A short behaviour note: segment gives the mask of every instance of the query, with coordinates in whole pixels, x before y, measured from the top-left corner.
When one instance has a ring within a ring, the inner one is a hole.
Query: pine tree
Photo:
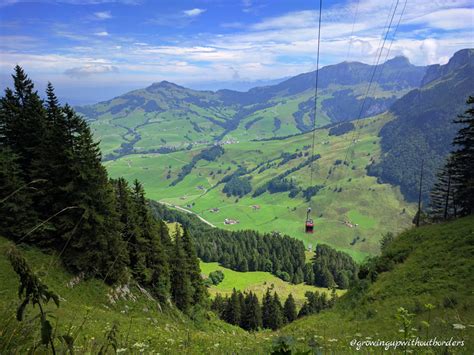
[[[150,248],[147,257],[147,264],[151,271],[151,282],[148,288],[151,288],[152,292],[161,302],[166,303],[170,301],[171,288],[170,279],[171,274],[170,269],[168,254],[161,240],[161,234],[168,233],[166,226],[164,231],[161,231],[162,225],[160,224],[156,227],[159,228],[158,232],[150,241]]]
[[[321,285],[328,288],[332,287],[336,284],[335,283],[333,276],[329,270],[329,269],[325,267],[322,269],[321,276]]]
[[[39,151],[37,149],[45,135],[45,130],[46,116],[42,101],[36,91],[34,91],[34,85],[20,66],[16,66],[14,70],[15,74],[13,75],[14,87],[14,91],[8,88],[5,91],[5,95],[0,102],[0,146],[10,148],[13,153],[17,154],[20,168],[24,173],[24,177],[25,181],[33,181],[35,177],[32,172],[32,162],[38,158]]]
[[[223,318],[224,311],[227,303],[227,300],[222,297],[220,293],[217,293],[211,304],[211,310],[212,310],[220,317],[218,318]]]
[[[453,177],[453,172],[451,168],[452,162],[449,161],[437,174],[437,180],[433,186],[430,196],[431,197],[430,204],[430,217],[436,220],[446,220],[453,217],[455,218],[457,213],[455,202],[455,195],[457,195],[457,191]]]
[[[298,313],[297,318],[300,318],[311,314],[308,303],[306,302],[305,302]]]
[[[275,292],[272,300],[271,307],[270,328],[273,330],[279,329],[280,327],[284,325],[284,321],[283,308],[280,301],[278,294]]]
[[[113,181],[115,189],[118,211],[122,229],[121,232],[122,238],[127,244],[129,263],[128,263],[133,275],[137,281],[143,284],[149,282],[150,277],[147,272],[146,261],[147,246],[144,239],[142,237],[143,229],[139,225],[137,207],[131,195],[130,189],[126,180],[122,178],[118,178],[117,180]]]
[[[15,196],[16,199],[23,199],[28,191],[27,198],[30,202],[24,207],[33,210],[35,218],[41,219],[41,211],[34,209],[34,196],[43,190],[45,181],[35,184],[39,177],[34,173],[33,162],[38,160],[41,152],[38,148],[44,138],[45,132],[46,114],[41,100],[34,88],[33,84],[21,67],[15,66],[15,72],[12,76],[14,83],[14,90],[6,88],[4,97],[0,98],[0,147],[3,151],[2,155],[11,155],[3,164],[11,164],[14,160],[15,168],[15,177],[7,171],[4,175],[10,175],[8,184],[17,183],[29,186]],[[27,233],[26,229],[20,232],[21,225],[10,224],[12,231],[16,229],[15,235]],[[10,209],[15,200],[9,199]],[[24,208],[17,205],[18,212]]]
[[[262,321],[261,308],[259,303],[258,298],[253,292],[248,292],[245,297],[244,308],[242,312],[242,317],[241,324],[242,328],[247,330],[252,331],[258,330],[262,325]]]
[[[309,285],[314,285],[315,283],[315,277],[314,273],[313,264],[310,263],[306,263],[304,267],[304,281]]]
[[[138,279],[152,291],[153,295],[157,297],[162,303],[168,303],[170,295],[170,273],[168,252],[171,252],[170,242],[166,226],[162,231],[163,225],[156,222],[153,218],[147,205],[143,187],[139,181],[135,179],[131,196],[133,204],[133,212],[135,215],[137,233],[137,238],[134,244],[136,246],[131,245],[131,266],[136,268]],[[169,242],[166,250],[162,243],[165,239]]]
[[[29,193],[34,184],[28,186],[22,178],[23,175],[17,162],[17,156],[8,148],[0,148],[0,217],[0,234],[14,240],[18,240],[30,229],[34,227],[37,217],[32,208],[32,202],[29,196]]]
[[[305,280],[304,273],[301,267],[298,267],[296,271],[293,276],[292,283],[296,284],[300,284],[301,283]]]
[[[455,197],[456,203],[459,207],[459,215],[464,216],[474,213],[474,96],[470,96],[466,102],[469,106],[463,115],[458,116],[458,120],[453,121],[457,124],[462,125],[453,141],[453,145],[457,148],[452,154],[452,158],[450,166],[452,173],[452,178],[456,184],[456,192]]]
[[[105,168],[101,164],[101,157],[98,144],[94,142],[91,131],[84,120],[78,120],[75,129],[76,134],[74,148],[74,164],[73,168],[77,172],[72,182],[73,187],[69,196],[73,205],[79,207],[83,212],[82,216],[76,216],[79,223],[75,237],[71,238],[69,245],[65,252],[65,264],[77,272],[84,271],[86,275],[104,277],[108,282],[113,283],[127,277],[125,268],[128,262],[127,241],[123,240],[121,234],[122,228],[117,210],[115,197],[112,186],[109,182]]]
[[[239,300],[239,295],[235,289],[235,287],[230,297],[227,302],[226,307],[223,314],[223,318],[227,323],[235,325],[240,325],[241,321],[242,312],[240,298]]]
[[[268,288],[262,300],[262,327],[265,328],[271,328],[272,322],[272,321],[273,299],[270,292],[270,288],[269,290]]]
[[[183,246],[182,237],[179,233],[176,233],[174,244],[174,251],[173,256],[171,259],[171,291],[174,304],[182,311],[187,312],[191,306],[192,302],[193,292],[191,282],[189,277],[188,268],[187,256]]]
[[[286,319],[287,322],[289,323],[295,320],[297,317],[296,305],[293,297],[291,293],[290,293],[286,300],[284,304],[284,315]]]
[[[192,294],[193,304],[198,304],[202,302],[206,297],[206,289],[204,285],[200,270],[199,261],[196,255],[195,249],[188,231],[185,228],[183,232],[182,239],[183,247],[185,252],[187,265],[186,269],[191,283],[192,289]]]
[[[336,276],[336,280],[335,281],[338,287],[342,289],[346,289],[349,288],[349,277],[348,277],[346,272],[344,271],[339,271]],[[335,287],[335,285],[332,286]]]

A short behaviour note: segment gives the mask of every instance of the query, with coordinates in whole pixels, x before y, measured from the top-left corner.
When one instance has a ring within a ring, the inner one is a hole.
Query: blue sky
[[[9,74],[15,64],[22,64],[41,89],[49,79],[57,88],[58,94],[78,103],[101,100],[132,89],[146,86],[153,82],[164,80],[195,87],[211,82],[222,83],[273,79],[294,75],[314,69],[316,56],[316,21],[318,14],[318,1],[288,0],[79,0],[0,0],[0,87],[9,86]],[[396,37],[391,33],[382,58],[404,55],[417,65],[445,63],[456,50],[474,46],[474,3],[470,0],[408,0]],[[347,60],[373,63],[386,27],[388,17],[398,0],[375,0],[335,1],[323,0],[321,43],[321,65],[329,65]],[[400,0],[396,8],[394,25],[402,12],[405,0]],[[393,37],[393,41],[388,54],[388,47]]]

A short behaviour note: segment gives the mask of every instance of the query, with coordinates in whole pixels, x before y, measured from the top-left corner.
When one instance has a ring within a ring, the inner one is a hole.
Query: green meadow
[[[213,271],[220,270],[224,273],[224,280],[217,285],[209,287],[209,292],[212,298],[217,294],[226,295],[230,295],[234,289],[242,291],[250,291],[256,293],[261,302],[265,292],[269,289],[278,293],[280,299],[285,300],[291,292],[299,309],[305,301],[305,293],[309,291],[313,292],[317,291],[321,293],[327,293],[329,298],[332,291],[325,288],[310,286],[303,283],[296,285],[286,282],[275,276],[267,272],[261,272],[257,271],[249,272],[244,272],[234,271],[221,266],[217,262],[209,263],[201,262],[200,265],[202,273],[207,276]],[[342,290],[335,291],[340,296],[346,292]]]
[[[320,154],[321,158],[313,163],[314,174],[313,185],[325,185],[310,202],[306,202],[301,193],[294,198],[289,198],[288,192],[272,193],[267,192],[257,197],[251,197],[254,190],[277,176],[307,160],[312,140],[312,133],[303,134],[280,140],[240,142],[223,146],[224,154],[213,162],[199,160],[188,176],[175,186],[169,186],[186,164],[202,150],[203,146],[168,154],[133,154],[105,163],[109,173],[114,177],[122,176],[129,180],[138,179],[144,184],[149,198],[185,208],[202,217],[218,227],[231,230],[248,229],[287,234],[303,241],[308,248],[314,248],[317,243],[325,243],[348,253],[361,262],[368,255],[378,254],[379,240],[385,232],[399,232],[410,226],[416,207],[404,201],[399,189],[388,184],[378,183],[376,178],[367,175],[366,166],[380,157],[378,131],[391,117],[385,114],[357,122],[357,131],[338,136],[328,136],[328,129],[318,129],[315,133],[315,154]],[[222,192],[223,185],[218,182],[226,176],[236,171],[241,166],[251,172],[242,177],[249,178],[253,191],[243,197],[228,196]],[[311,185],[309,165],[286,176],[303,189]],[[307,234],[303,231],[307,207],[312,207],[312,217],[315,221],[315,234]],[[282,164],[281,153],[303,152],[302,156]],[[347,153],[349,165],[337,164],[337,160],[344,160]],[[237,224],[229,225],[224,223],[225,219],[237,220]]]

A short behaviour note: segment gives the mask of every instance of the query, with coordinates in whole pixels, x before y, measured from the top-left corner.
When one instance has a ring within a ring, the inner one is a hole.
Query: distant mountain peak
[[[468,65],[472,68],[474,65],[474,49],[464,49],[460,50],[453,54],[453,55],[445,65],[436,64],[428,66],[426,74],[422,81],[422,85],[425,85],[442,77],[454,71],[463,66]]]
[[[466,64],[473,60],[474,58],[474,48],[470,48],[472,49],[463,49],[458,51],[454,53],[452,57],[449,59],[448,66],[455,67],[461,66]]]
[[[150,89],[159,88],[183,88],[183,87],[171,82],[164,80],[163,81],[157,82],[154,83],[147,88],[147,89],[152,88]]]
[[[386,60],[385,65],[398,66],[404,66],[411,65],[411,64],[408,58],[404,56],[397,56],[387,61]]]

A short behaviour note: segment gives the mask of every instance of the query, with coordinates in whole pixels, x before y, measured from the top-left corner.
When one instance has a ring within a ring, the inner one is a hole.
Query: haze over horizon
[[[190,0],[160,3],[143,0],[7,0],[0,3],[0,89],[4,88],[10,79],[8,74],[16,63],[22,65],[38,84],[41,92],[49,79],[55,85],[59,96],[75,104],[92,103],[164,80],[197,89],[211,89],[228,88],[241,90],[315,69],[318,8],[316,3],[304,0],[271,4],[267,1],[220,1]],[[323,6],[323,23],[321,31],[321,66],[333,64],[348,60],[372,64],[386,30],[390,13],[397,7],[382,59],[404,55],[415,65],[444,64],[456,50],[473,46],[474,5],[466,0],[444,2],[424,0],[406,3],[394,0],[383,3],[373,0],[354,1],[324,1]],[[403,12],[401,22],[397,29],[397,22]]]

